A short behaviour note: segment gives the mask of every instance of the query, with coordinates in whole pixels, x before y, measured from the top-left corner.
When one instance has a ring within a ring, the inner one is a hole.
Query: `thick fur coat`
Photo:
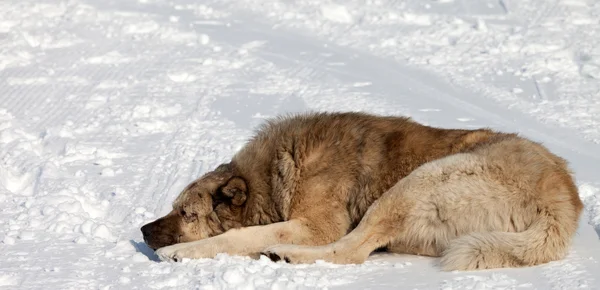
[[[275,260],[282,259],[291,263],[310,263],[320,259],[336,263],[362,263],[375,249],[384,248],[392,252],[441,257],[441,267],[446,270],[466,270],[535,265],[562,258],[567,253],[582,210],[582,204],[565,160],[548,151],[544,146],[513,134],[495,132],[489,129],[469,130],[442,129],[423,125],[402,117],[378,116],[361,113],[310,113],[277,118],[267,122],[229,162],[206,174],[186,187],[175,201],[171,213],[141,228],[144,238],[163,260],[211,257],[222,252],[234,255],[266,255]]]

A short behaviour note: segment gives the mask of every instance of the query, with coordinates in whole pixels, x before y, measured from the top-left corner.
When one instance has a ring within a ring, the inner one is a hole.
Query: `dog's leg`
[[[274,260],[284,260],[291,263],[312,263],[318,260],[341,264],[362,263],[375,249],[388,244],[397,238],[403,231],[407,215],[414,202],[408,198],[402,198],[403,192],[407,191],[410,186],[410,180],[402,180],[386,193],[371,206],[357,227],[351,232],[336,242],[330,244],[319,246],[293,245],[276,245],[265,250],[262,254],[267,256]]]
[[[260,226],[254,226],[230,230],[220,235],[206,239],[192,242],[177,244],[161,248],[156,251],[157,255],[163,260],[171,260],[178,261],[184,258],[189,258],[193,259],[202,258],[212,258],[219,253],[226,253],[232,255],[236,255],[249,256],[256,255],[267,247],[279,244],[297,244],[314,245],[325,244],[333,241],[341,236],[330,232],[329,235],[324,235],[321,230],[318,230],[318,223],[302,218],[297,218],[289,221]]]
[[[256,226],[234,229],[228,231],[220,235],[206,239],[190,242],[177,244],[161,248],[156,251],[157,255],[164,260],[173,260],[177,261],[186,258],[212,258],[219,253],[227,253],[233,255],[249,255],[253,253],[257,253],[270,245],[281,243],[292,243],[303,239],[303,232],[306,232],[300,221],[292,220],[293,221],[282,222],[261,226]]]

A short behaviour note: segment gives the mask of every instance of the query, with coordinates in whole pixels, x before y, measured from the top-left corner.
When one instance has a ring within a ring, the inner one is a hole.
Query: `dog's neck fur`
[[[271,224],[283,220],[275,207],[276,203],[272,200],[271,195],[272,191],[271,189],[270,172],[261,172],[256,170],[240,168],[234,158],[229,165],[235,176],[241,177],[246,182],[247,190],[247,198],[244,204],[240,206],[236,206],[229,203],[218,205],[214,210],[220,220],[223,230],[226,231],[230,229],[250,226]],[[262,161],[256,158],[255,162]]]

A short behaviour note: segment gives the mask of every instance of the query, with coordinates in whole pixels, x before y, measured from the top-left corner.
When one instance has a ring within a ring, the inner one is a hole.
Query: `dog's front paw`
[[[318,260],[322,260],[326,262],[341,264],[359,264],[364,262],[368,256],[369,252],[365,254],[358,251],[340,251],[330,245],[318,246],[290,245],[284,244],[286,245],[278,245],[267,248],[261,254],[271,259],[272,261],[277,262],[281,260],[293,264],[310,264],[314,263]]]
[[[209,258],[208,255],[201,255],[203,254],[197,246],[186,243],[182,244],[177,244],[161,248],[156,250],[156,254],[160,260],[165,261],[181,262],[184,258],[191,259],[205,258]]]
[[[291,263],[291,261],[287,256],[283,255],[283,253],[278,253],[278,251],[273,249],[274,250],[266,250],[260,253],[261,256],[265,256],[269,258],[270,260],[274,262],[278,262],[281,260],[285,261],[287,263]]]
[[[319,257],[317,253],[314,253],[314,249],[311,247],[295,245],[277,245],[268,248],[264,250],[261,254],[267,257],[273,261],[273,262],[284,261],[287,263],[296,264],[305,264],[314,263]]]
[[[184,257],[182,249],[183,248],[179,245],[173,245],[171,246],[163,247],[159,249],[155,252],[158,257],[161,261],[168,261],[181,262],[181,261]]]
[[[177,244],[165,247],[159,249],[155,252],[159,258],[163,261],[173,261],[178,262],[185,258],[190,259],[210,258],[214,258],[216,254],[220,252],[221,248],[217,245],[207,241],[209,240],[202,240],[204,241],[199,241]]]

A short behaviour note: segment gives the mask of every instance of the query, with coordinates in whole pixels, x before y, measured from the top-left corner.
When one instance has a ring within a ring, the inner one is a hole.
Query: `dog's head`
[[[143,226],[141,230],[145,241],[150,248],[155,249],[182,242],[188,242],[203,239],[217,235],[230,228],[241,226],[239,217],[247,197],[247,184],[240,176],[235,176],[229,164],[222,164],[215,170],[206,174],[190,184],[183,190],[173,203],[173,210],[165,216]]]

